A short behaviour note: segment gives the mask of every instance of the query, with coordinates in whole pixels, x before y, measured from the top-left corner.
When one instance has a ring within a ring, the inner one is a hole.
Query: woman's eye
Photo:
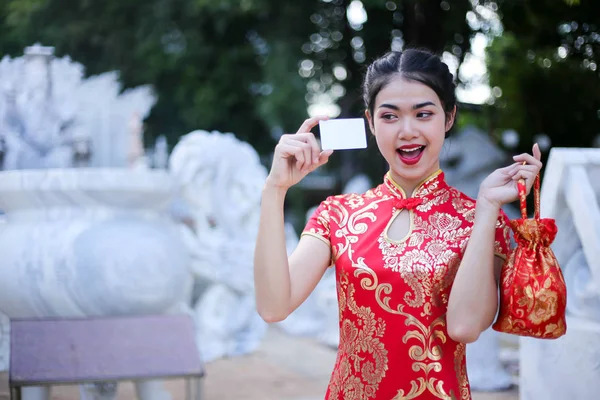
[[[428,112],[424,111],[423,112],[419,112],[417,115],[418,118],[425,118],[430,116],[434,114],[432,112]]]
[[[396,116],[393,114],[385,114],[381,115],[381,118],[385,120],[389,120],[394,118]]]

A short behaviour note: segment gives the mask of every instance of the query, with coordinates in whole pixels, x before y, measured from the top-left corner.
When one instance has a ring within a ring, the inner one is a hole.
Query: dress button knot
[[[394,207],[398,209],[406,209],[408,210],[413,209],[422,204],[423,200],[420,198],[403,198],[401,199],[395,199],[394,202]]]

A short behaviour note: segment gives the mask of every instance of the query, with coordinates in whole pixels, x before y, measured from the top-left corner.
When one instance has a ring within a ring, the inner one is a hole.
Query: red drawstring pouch
[[[544,339],[554,339],[566,334],[566,322],[565,317],[567,293],[564,278],[555,256],[550,247],[557,234],[557,227],[554,219],[540,218],[540,178],[538,173],[534,183],[534,219],[527,219],[526,189],[525,182],[520,179],[518,185],[522,218],[509,221],[518,247],[512,250],[502,269],[500,291],[500,307],[498,317],[492,327],[495,331]]]

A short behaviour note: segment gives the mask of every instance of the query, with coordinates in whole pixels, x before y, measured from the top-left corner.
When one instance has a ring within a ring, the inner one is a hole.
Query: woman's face
[[[454,111],[448,120],[438,95],[429,87],[419,82],[404,79],[399,76],[390,81],[376,96],[372,116],[367,110],[367,117],[371,129],[376,138],[380,151],[390,166],[393,179],[408,190],[412,189],[420,182],[439,169],[439,157],[446,133],[452,125],[454,118]]]

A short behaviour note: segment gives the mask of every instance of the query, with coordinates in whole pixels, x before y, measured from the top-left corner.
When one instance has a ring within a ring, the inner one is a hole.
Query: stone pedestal
[[[568,333],[564,336],[555,340],[542,340],[522,337],[520,345],[521,352],[520,365],[521,376],[520,393],[520,400],[554,400],[575,399],[579,400],[596,399],[600,390],[600,323],[574,317],[567,317]]]
[[[174,192],[172,180],[166,172],[135,172],[118,169],[58,169],[50,170],[6,171],[0,173],[0,207],[6,214],[6,222],[0,225],[0,312],[11,318],[64,317],[155,314],[171,312],[187,302],[191,279],[186,248],[181,241],[178,229],[165,212]],[[0,370],[6,370],[7,364],[5,333],[7,318],[0,318],[0,363]]]

